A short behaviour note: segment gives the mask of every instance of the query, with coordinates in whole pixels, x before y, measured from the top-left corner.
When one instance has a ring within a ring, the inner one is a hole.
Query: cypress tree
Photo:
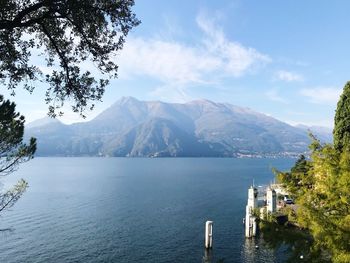
[[[338,102],[335,116],[334,121],[334,128],[333,132],[334,140],[334,148],[340,152],[344,150],[350,150],[350,80],[345,86]]]

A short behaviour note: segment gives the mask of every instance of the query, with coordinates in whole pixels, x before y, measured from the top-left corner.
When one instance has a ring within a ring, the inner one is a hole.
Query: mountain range
[[[178,156],[189,157],[221,157],[295,155],[305,152],[310,141],[308,134],[309,129],[323,141],[328,142],[332,140],[331,130],[320,127],[293,126],[261,113],[256,112],[248,108],[239,107],[226,103],[217,103],[207,100],[197,100],[182,104],[178,103],[168,103],[157,101],[140,101],[131,97],[124,97],[90,121],[66,125],[56,119],[45,118],[28,124],[25,130],[25,138],[36,137],[38,146],[37,155],[42,156],[117,156],[140,157],[174,157]]]

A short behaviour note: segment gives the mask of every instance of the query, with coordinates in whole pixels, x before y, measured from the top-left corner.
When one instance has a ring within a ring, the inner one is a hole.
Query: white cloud
[[[199,27],[205,34],[203,41],[205,46],[212,56],[213,55],[220,59],[222,68],[224,71],[236,77],[240,76],[247,72],[251,67],[261,64],[264,64],[272,60],[268,56],[258,52],[258,51],[253,48],[243,46],[243,45],[237,42],[228,40],[225,35],[222,29],[216,26],[213,20],[209,18],[203,14],[197,16],[196,22]]]
[[[290,82],[297,81],[303,81],[304,79],[302,75],[293,72],[282,70],[280,70],[275,73],[275,78],[279,80]]]
[[[339,99],[342,90],[341,88],[333,87],[318,87],[314,88],[311,88],[301,89],[300,94],[308,98],[309,98],[312,103],[322,104],[326,104],[335,105]]]
[[[290,103],[287,100],[280,96],[276,90],[268,90],[265,94],[266,96],[269,100],[278,102],[286,104]]]
[[[190,45],[171,39],[171,40],[158,37],[154,38],[129,37],[124,48],[119,55],[117,63],[120,65],[119,74],[120,78],[134,77],[135,75],[152,77],[153,79],[161,81],[162,87],[171,86],[181,86],[183,93],[189,86],[199,84],[211,84],[223,78],[230,77],[239,77],[247,73],[257,66],[266,64],[271,60],[268,56],[263,54],[252,48],[246,47],[239,43],[228,40],[223,31],[209,18],[199,15],[196,21],[198,26],[202,32],[202,36],[196,44]],[[162,88],[158,88],[158,92]]]
[[[129,38],[128,42],[122,52],[119,60],[121,77],[136,75],[146,75],[162,81],[172,83],[174,82],[182,84],[206,82],[207,78],[205,77],[206,73],[216,70],[220,65],[220,60],[211,56],[203,56],[200,50],[180,44],[176,42],[168,42],[163,40],[153,39],[146,40],[139,38]]]

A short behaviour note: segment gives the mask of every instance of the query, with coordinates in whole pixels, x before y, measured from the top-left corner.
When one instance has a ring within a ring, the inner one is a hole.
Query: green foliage
[[[17,168],[20,163],[30,160],[33,156],[36,150],[36,140],[32,137],[28,145],[23,142],[24,124],[25,118],[15,111],[15,103],[5,100],[0,94],[0,175],[3,176],[12,172]],[[0,194],[0,212],[7,208],[11,207],[19,198],[24,192],[27,187],[27,184],[22,178],[12,189],[4,193]]]
[[[32,158],[34,153],[36,149],[36,140],[33,138],[30,139],[29,145],[23,143],[24,124],[25,120],[19,113],[15,111],[15,103],[3,99],[3,96],[0,95],[0,175],[5,175],[12,172],[20,163],[28,160]]]
[[[276,213],[267,212],[267,221],[273,223],[277,223],[277,217]]]
[[[56,117],[56,111],[63,106],[64,101],[69,100],[74,103],[72,107],[73,111],[82,113],[86,108],[93,108],[91,101],[100,100],[108,83],[109,78],[116,77],[118,67],[116,63],[115,53],[122,48],[129,30],[140,23],[131,9],[134,4],[134,0],[102,0],[98,1],[90,0],[0,0],[0,81],[14,92],[19,83],[24,83],[24,87],[31,92],[34,88],[33,80],[39,79],[49,83],[49,87],[46,92],[46,101],[49,105],[49,114]],[[44,77],[38,65],[31,64],[31,51],[38,48],[45,59],[49,72]],[[98,80],[94,78],[89,70],[81,71],[82,65],[86,61],[90,61],[102,75],[108,76]]]
[[[13,206],[16,202],[22,195],[25,191],[28,186],[28,184],[25,180],[21,179],[20,179],[16,185],[10,190],[2,194],[0,194],[0,212]]]
[[[294,210],[291,206],[287,206],[285,207],[284,207],[279,210],[279,214],[286,215],[287,215],[288,219],[288,223],[291,224],[297,224],[297,220],[296,213],[295,208]]]
[[[279,173],[278,177],[281,181],[292,194],[296,201],[298,208],[296,218],[298,225],[308,229],[312,235],[314,240],[313,249],[327,251],[332,258],[332,262],[350,262],[350,167],[350,152],[346,150],[340,151],[331,145],[322,145],[317,141],[312,141],[312,152],[310,162],[301,157],[289,173]]]
[[[129,30],[140,23],[131,9],[134,4],[134,0],[122,0],[118,1],[108,0],[95,1],[91,0],[0,0],[0,85],[7,87],[14,96],[16,87],[22,86],[31,93],[34,89],[35,80],[45,81],[50,85],[46,91],[46,101],[49,105],[49,114],[55,118],[58,109],[62,108],[65,101],[71,101],[73,111],[82,114],[86,108],[94,108],[92,102],[101,99],[110,78],[116,77],[118,67],[115,61],[115,53],[122,48]],[[36,149],[36,140],[32,137],[28,145],[23,143],[24,123],[24,117],[15,111],[15,104],[3,99],[0,94],[0,175],[5,175],[14,171],[20,163],[30,160],[33,156]],[[27,188],[27,183],[21,179],[14,188],[0,195],[0,212],[14,204]],[[49,72],[45,76],[37,65],[33,65],[31,58],[33,50],[39,51],[44,58]],[[82,64],[88,61],[94,65],[101,75],[107,75],[107,78],[95,79],[88,70],[81,72]]]
[[[277,195],[277,200],[279,201],[283,201],[284,199],[284,195],[279,193]]]
[[[306,159],[304,155],[301,155],[292,168],[290,172],[283,172],[275,171],[276,176],[278,182],[282,183],[289,193],[293,199],[297,199],[302,193],[308,191],[308,189],[311,189],[314,183],[314,176],[310,171],[311,165],[310,167],[310,162]]]
[[[260,217],[260,209],[258,208],[254,208],[252,211],[252,215],[256,217],[258,220]]]
[[[308,229],[313,237],[314,243],[312,249],[326,251],[331,256],[332,262],[341,263],[350,262],[350,162],[350,81],[345,86],[342,94],[338,103],[335,117],[334,140],[334,146],[329,144],[322,145],[313,135],[310,147],[311,151],[311,159],[309,162],[302,157],[298,160],[290,172],[284,173],[278,172],[277,177],[286,187],[295,198],[298,206],[296,217],[297,223],[301,226]]]
[[[348,151],[340,152],[330,145],[326,145],[321,149],[312,153],[313,167],[313,171],[316,178],[314,188],[310,191],[304,194],[300,200],[300,204],[303,209],[301,217],[313,234],[318,246],[323,247],[329,250],[333,257],[334,262],[350,262],[350,204],[350,156]],[[347,260],[343,261],[344,257]]]
[[[350,82],[347,82],[343,90],[343,92],[338,102],[335,116],[334,120],[335,124],[333,132],[334,140],[334,145],[337,150],[342,151],[344,147],[349,151],[350,143]]]

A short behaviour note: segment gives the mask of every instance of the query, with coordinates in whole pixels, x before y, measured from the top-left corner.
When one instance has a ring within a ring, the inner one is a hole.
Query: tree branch
[[[8,207],[11,207],[20,197],[23,194],[27,187],[27,184],[22,178],[15,186],[13,190],[10,190],[5,193],[6,194],[0,195],[1,199],[1,201],[0,212],[1,212]],[[5,200],[8,198],[9,198],[7,201]],[[2,202],[6,201],[5,202],[5,203]]]
[[[5,167],[1,169],[0,170],[0,174],[4,171],[5,171],[15,165],[23,156],[17,156],[19,157],[15,158],[15,160],[11,163]]]
[[[32,12],[39,10],[42,7],[50,3],[49,1],[43,1],[38,3],[37,3],[30,6],[24,9],[17,14],[13,20],[13,22],[17,22],[21,21],[24,17]]]
[[[60,58],[60,59],[64,66],[67,80],[67,83],[70,84],[70,77],[68,63],[66,60],[66,59],[57,45],[55,41],[52,37],[48,30],[46,28],[43,23],[39,23],[41,26],[45,35],[49,38],[50,41],[57,53]]]

